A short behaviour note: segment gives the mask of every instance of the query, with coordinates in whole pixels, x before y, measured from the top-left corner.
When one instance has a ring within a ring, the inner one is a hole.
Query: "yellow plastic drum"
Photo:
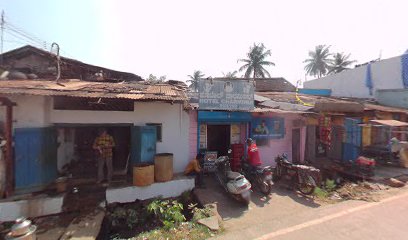
[[[155,181],[160,182],[164,182],[172,180],[173,176],[173,154],[171,153],[161,153],[155,155]]]
[[[133,167],[133,185],[138,186],[147,186],[152,184],[153,182],[154,184],[154,165],[139,165]]]

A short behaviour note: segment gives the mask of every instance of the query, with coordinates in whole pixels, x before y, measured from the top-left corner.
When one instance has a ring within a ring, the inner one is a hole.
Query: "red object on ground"
[[[252,143],[248,148],[248,157],[249,163],[253,166],[260,166],[262,164],[260,158],[258,148],[256,144],[254,143]]]
[[[375,160],[373,159],[368,158],[361,156],[359,156],[356,161],[357,164],[362,165],[375,166],[376,164]]]

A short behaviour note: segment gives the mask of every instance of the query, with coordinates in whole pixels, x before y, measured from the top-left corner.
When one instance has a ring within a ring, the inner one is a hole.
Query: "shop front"
[[[252,118],[250,112],[238,112],[216,111],[198,111],[197,138],[197,152],[204,153],[212,152],[213,156],[219,156],[226,155],[229,148],[233,149],[233,156],[237,155],[235,151],[240,151],[241,156],[244,152],[246,138],[249,136],[249,126]]]
[[[274,160],[276,156],[284,153],[288,155],[288,161],[295,163],[304,163],[306,138],[306,126],[304,117],[300,113],[292,112],[275,112],[273,109],[265,112],[256,112],[252,113],[252,120],[250,125],[251,127],[249,136],[254,139],[258,147],[263,165],[275,166],[275,162]]]

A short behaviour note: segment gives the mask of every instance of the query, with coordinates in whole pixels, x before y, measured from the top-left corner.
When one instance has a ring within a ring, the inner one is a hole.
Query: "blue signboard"
[[[199,81],[199,110],[242,110],[246,111],[254,109],[254,84],[252,80],[240,80],[236,79],[232,80],[218,79],[203,79]]]
[[[284,136],[284,118],[281,118],[275,117],[273,118],[253,118],[251,125],[252,125],[252,138],[257,139],[276,139],[283,138]]]

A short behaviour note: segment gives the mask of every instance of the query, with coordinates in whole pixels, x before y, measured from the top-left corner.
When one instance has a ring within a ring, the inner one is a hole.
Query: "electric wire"
[[[38,44],[40,43],[34,42],[31,40],[29,40],[5,28],[4,30],[5,32],[6,33],[13,37],[18,39],[25,42],[23,43],[25,44],[29,44],[37,47],[42,46]]]
[[[8,16],[5,16],[4,26],[4,30],[7,30],[7,33],[15,38],[21,40],[30,45],[52,52],[51,49],[51,44],[50,44],[46,41],[25,30],[12,22]],[[60,48],[60,52],[61,52],[66,56],[68,56],[74,59],[72,55],[61,49]]]
[[[34,42],[38,42],[37,43],[46,45],[46,42],[38,38],[28,34],[23,31],[20,30],[14,27],[6,22],[5,23],[5,28],[7,28],[12,31]]]

